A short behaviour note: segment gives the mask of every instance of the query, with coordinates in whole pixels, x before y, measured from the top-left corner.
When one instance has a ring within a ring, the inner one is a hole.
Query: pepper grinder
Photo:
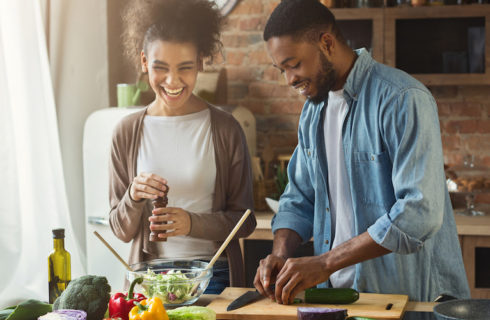
[[[163,196],[161,197],[157,197],[154,201],[153,199],[152,203],[155,209],[158,208],[162,208],[166,207],[168,203],[168,199],[167,195],[169,190],[169,186],[165,185],[166,189]],[[163,233],[165,233],[165,231],[156,230],[152,230],[149,236],[149,240],[152,241],[166,241],[166,238],[162,238],[158,237],[158,234]],[[163,223],[153,223],[156,224],[163,224],[166,222],[161,222]]]

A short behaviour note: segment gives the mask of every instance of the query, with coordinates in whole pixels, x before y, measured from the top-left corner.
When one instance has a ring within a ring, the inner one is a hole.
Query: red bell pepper
[[[110,318],[120,318],[124,320],[129,320],[129,313],[134,306],[135,306],[134,302],[139,302],[147,298],[143,294],[137,293],[133,293],[135,284],[141,284],[143,280],[142,276],[133,280],[126,296],[124,293],[117,293],[112,296],[109,301],[109,314]]]

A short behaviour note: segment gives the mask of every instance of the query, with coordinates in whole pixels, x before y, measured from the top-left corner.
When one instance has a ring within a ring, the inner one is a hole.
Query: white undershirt
[[[145,116],[143,126],[142,137],[137,160],[137,173],[146,172],[156,173],[167,180],[169,188],[168,199],[168,207],[178,207],[190,212],[201,213],[211,212],[216,178],[216,168],[214,146],[212,136],[209,108],[205,110],[187,115],[167,117],[163,116]],[[192,238],[188,236],[169,237],[166,242],[159,242],[158,248],[159,258],[212,258],[218,246],[214,241]]]
[[[328,183],[331,217],[334,235],[334,239],[332,245],[332,249],[338,246],[342,243],[354,237],[354,221],[351,194],[345,163],[343,146],[342,141],[342,125],[348,109],[348,106],[343,96],[343,90],[329,92],[328,104],[325,113],[324,127],[325,147],[327,160],[328,174]],[[333,287],[352,287],[355,273],[355,266],[350,266],[333,273],[330,277],[330,281]]]

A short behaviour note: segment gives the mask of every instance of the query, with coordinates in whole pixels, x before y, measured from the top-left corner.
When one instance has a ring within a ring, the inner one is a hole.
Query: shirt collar
[[[363,48],[355,50],[355,51],[358,56],[347,78],[346,82],[344,86],[344,94],[346,97],[346,99],[351,99],[356,100],[369,73],[374,62],[374,61],[366,49]]]

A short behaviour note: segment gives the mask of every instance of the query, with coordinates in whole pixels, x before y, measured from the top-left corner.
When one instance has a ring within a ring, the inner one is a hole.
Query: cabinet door
[[[418,7],[410,8],[385,8],[385,37],[384,56],[386,64],[406,71],[427,85],[490,84],[490,5],[472,5],[465,6]]]
[[[382,63],[384,59],[383,40],[383,9],[375,8],[367,8],[353,9],[344,8],[340,9],[331,9],[335,17],[344,37],[351,48],[356,49],[364,47],[371,52],[373,58]]]
[[[471,292],[472,298],[481,298],[490,299],[490,236],[463,236],[463,258]]]

